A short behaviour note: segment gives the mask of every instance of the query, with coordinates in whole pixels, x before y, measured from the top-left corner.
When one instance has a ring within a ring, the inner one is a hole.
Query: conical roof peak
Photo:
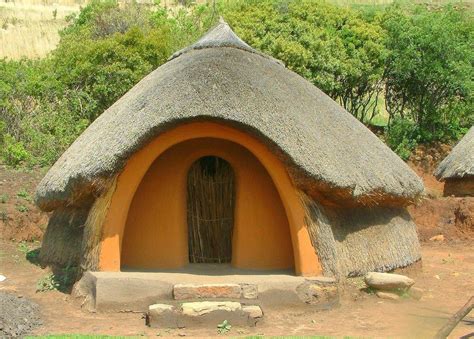
[[[260,54],[241,39],[235,33],[225,21],[221,17],[218,24],[204,35],[203,37],[193,44],[187,47],[186,47],[175,53],[170,57],[170,60],[175,58],[179,56],[192,50],[208,48],[223,47],[231,47],[240,49],[248,51],[254,53]]]

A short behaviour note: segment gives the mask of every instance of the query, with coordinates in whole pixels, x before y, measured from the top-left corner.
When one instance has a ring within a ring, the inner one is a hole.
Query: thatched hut
[[[452,150],[448,156],[439,164],[434,173],[437,179],[445,182],[444,189],[444,196],[474,196],[474,127],[471,127],[467,133]]]
[[[320,90],[276,60],[253,49],[234,34],[227,24],[221,22],[198,42],[173,55],[168,62],[149,74],[91,124],[52,167],[38,186],[36,200],[40,209],[54,211],[44,238],[41,254],[42,260],[59,264],[77,263],[85,270],[117,271],[124,270],[155,270],[182,267],[192,263],[229,263],[236,268],[253,269],[292,269],[299,275],[356,275],[373,270],[387,270],[412,264],[421,258],[416,228],[405,208],[423,192],[422,182],[409,167],[361,123]]]

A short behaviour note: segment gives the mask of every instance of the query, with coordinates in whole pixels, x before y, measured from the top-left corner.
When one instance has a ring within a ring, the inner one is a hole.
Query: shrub
[[[385,139],[388,146],[404,160],[408,160],[412,152],[418,143],[418,138],[416,132],[416,125],[412,122],[408,120],[404,119],[396,118],[390,124],[386,131]]]
[[[418,142],[445,141],[458,138],[473,123],[474,53],[474,26],[472,20],[465,11],[455,9],[451,6],[441,7],[434,10],[422,5],[407,8],[393,5],[382,16],[381,24],[387,31],[387,47],[389,51],[384,73],[386,105],[393,124],[398,124],[401,119],[413,122]]]
[[[195,34],[202,28],[188,29],[191,22],[199,22],[202,18],[197,21],[182,13],[172,19],[165,10],[152,12],[141,6],[130,4],[119,8],[117,1],[94,2],[86,6],[77,17],[70,17],[71,23],[61,34],[61,40],[58,47],[48,58],[38,61],[12,61],[0,60],[0,145],[2,149],[0,156],[4,163],[13,166],[19,166],[23,164],[46,166],[52,164],[59,156],[78,136],[83,130],[114,102],[147,74],[166,61],[182,40],[179,36],[187,34]]]
[[[387,52],[384,45],[384,30],[378,25],[364,20],[361,13],[355,9],[343,8],[320,1],[299,0],[287,1],[254,0],[256,1],[239,1],[223,10],[224,16],[240,36],[252,46],[281,60],[291,69],[307,79],[337,101],[361,121],[368,122],[378,113],[377,100],[382,89],[382,79],[384,63]]]
[[[57,281],[55,275],[52,273],[42,277],[42,278],[38,280],[36,287],[36,292],[45,292],[59,289],[60,285]]]
[[[17,167],[29,159],[29,154],[21,141],[16,141],[11,135],[7,134],[3,136],[3,144],[4,146],[2,150],[2,157],[7,165],[14,166],[12,167]]]

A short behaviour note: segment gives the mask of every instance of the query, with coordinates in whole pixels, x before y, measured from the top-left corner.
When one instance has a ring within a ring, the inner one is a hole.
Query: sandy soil
[[[349,281],[340,307],[327,311],[314,311],[309,307],[298,309],[265,309],[265,321],[254,328],[234,328],[227,334],[231,336],[256,334],[275,335],[343,335],[383,337],[390,336],[406,336],[422,338],[429,338],[443,325],[447,318],[461,307],[474,292],[474,253],[472,249],[473,241],[464,241],[455,243],[424,243],[422,248],[423,258],[423,268],[405,273],[416,280],[415,286],[425,289],[424,297],[419,301],[408,299],[397,301],[383,300],[359,290],[363,285],[361,279],[353,279]],[[187,328],[178,330],[152,329],[145,326],[145,321],[141,313],[90,313],[80,308],[80,304],[69,295],[56,291],[36,292],[37,281],[49,273],[49,270],[33,265],[25,259],[25,249],[12,242],[1,241],[0,272],[8,278],[0,284],[0,290],[21,295],[32,300],[40,306],[42,320],[44,325],[35,330],[33,334],[96,334],[125,335],[172,336],[185,334],[187,336],[208,336],[217,335],[216,328]],[[452,339],[474,333],[474,311],[460,323],[453,333]]]

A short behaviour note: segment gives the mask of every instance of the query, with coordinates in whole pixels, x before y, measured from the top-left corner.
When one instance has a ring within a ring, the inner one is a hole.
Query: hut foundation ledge
[[[186,302],[228,301],[240,303],[244,306],[258,306],[263,310],[268,307],[277,306],[299,307],[307,305],[317,309],[328,309],[339,305],[339,289],[338,284],[334,278],[326,277],[310,277],[296,276],[288,271],[249,271],[239,270],[228,267],[221,267],[217,273],[215,268],[197,272],[192,268],[162,272],[97,272],[87,271],[75,285],[73,291],[74,296],[81,299],[83,307],[90,311],[109,312],[119,312],[128,311],[143,312],[147,311],[150,305],[157,304],[169,305],[174,308],[181,309]]]

